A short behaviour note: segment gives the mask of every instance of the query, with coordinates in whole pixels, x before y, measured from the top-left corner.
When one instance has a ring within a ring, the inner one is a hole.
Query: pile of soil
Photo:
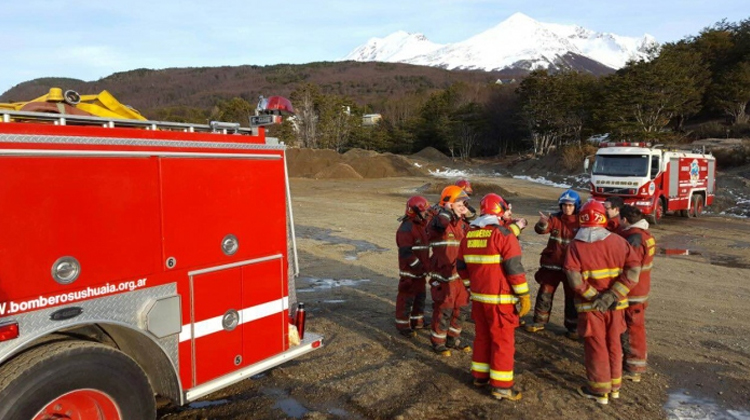
[[[361,179],[364,177],[359,174],[356,170],[349,165],[344,163],[337,163],[332,165],[325,168],[314,175],[314,179]]]
[[[333,150],[323,149],[291,148],[287,150],[287,160],[290,177],[312,177],[319,172],[332,165],[341,161],[340,155]]]
[[[443,153],[436,149],[432,147],[427,147],[412,155],[415,158],[422,159],[435,162],[444,163],[451,162],[451,158],[447,156]]]
[[[376,152],[357,149],[353,149],[342,155],[332,150],[291,148],[286,151],[290,177],[300,177],[348,179],[377,178],[391,177],[422,176],[427,174],[426,169],[418,167],[409,159],[405,157],[388,153],[381,154]]]
[[[353,159],[365,157],[371,157],[379,155],[379,153],[375,151],[356,148],[353,148],[342,154],[345,159]]]

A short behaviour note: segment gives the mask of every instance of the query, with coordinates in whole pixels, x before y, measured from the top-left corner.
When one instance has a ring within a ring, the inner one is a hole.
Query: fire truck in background
[[[656,224],[668,211],[686,217],[690,216],[699,217],[705,207],[713,203],[715,191],[716,171],[716,160],[711,154],[665,149],[659,145],[652,147],[649,143],[635,142],[616,143],[612,142],[602,142],[595,156],[593,166],[589,169],[589,159],[584,160],[584,168],[587,172],[591,168],[590,189],[593,198],[602,201],[613,195],[621,196],[626,203],[637,207],[648,216],[650,222]]]
[[[32,419],[151,420],[156,416],[155,395],[182,405],[321,347],[323,337],[300,330],[298,339],[291,324],[294,306],[290,253],[297,260],[284,145],[265,136],[265,125],[279,122],[282,113],[294,111],[287,99],[274,96],[262,102],[266,108],[252,118],[249,130],[236,123],[213,122],[205,125],[149,121],[108,94],[86,96],[53,88],[49,94],[30,102],[0,105],[0,378],[0,420]]]

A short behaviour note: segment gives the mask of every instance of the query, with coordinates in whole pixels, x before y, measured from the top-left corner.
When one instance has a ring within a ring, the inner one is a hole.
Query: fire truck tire
[[[133,359],[114,348],[93,342],[77,341],[63,341],[40,346],[19,355],[0,368],[0,419],[78,418],[112,420],[152,420],[156,419],[155,399],[146,375]]]
[[[702,196],[698,194],[694,194],[692,197],[691,209],[691,213],[692,217],[698,217],[702,214],[703,210],[703,201]]]
[[[654,206],[652,211],[650,215],[649,222],[653,225],[658,225],[661,221],[661,220],[664,215],[664,201],[660,198]]]

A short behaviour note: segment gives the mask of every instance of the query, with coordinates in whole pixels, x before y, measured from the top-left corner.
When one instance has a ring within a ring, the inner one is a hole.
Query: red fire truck
[[[595,156],[595,160],[591,171],[590,186],[592,197],[599,200],[605,200],[608,196],[617,195],[621,196],[627,204],[633,205],[649,216],[650,222],[657,223],[667,211],[686,217],[690,216],[697,217],[702,213],[705,206],[712,204],[715,192],[715,158],[710,154],[665,149],[659,146],[651,147],[649,143],[635,142],[616,143],[610,142],[602,142]],[[588,171],[589,162],[587,158],[584,164]]]
[[[156,418],[155,395],[182,405],[321,347],[323,337],[309,333],[297,344],[290,335],[290,259],[289,238],[294,236],[284,145],[266,137],[264,124],[274,123],[285,100],[274,99],[276,107],[251,119],[256,125],[249,129],[225,122],[200,125],[148,121],[135,114],[133,119],[91,116],[110,114],[94,111],[74,112],[82,97],[53,90],[43,101],[54,105],[32,109],[59,113],[26,111],[14,106],[0,107],[0,372],[0,420],[74,419],[139,420]],[[105,95],[89,105],[111,108],[113,97]]]

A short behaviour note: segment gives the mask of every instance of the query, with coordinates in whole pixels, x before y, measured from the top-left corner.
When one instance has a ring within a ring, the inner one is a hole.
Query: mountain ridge
[[[601,74],[602,66],[609,68],[610,72],[623,67],[630,60],[649,59],[651,52],[659,45],[653,37],[647,34],[639,38],[627,37],[605,32],[596,32],[577,25],[565,25],[553,23],[541,23],[522,13],[516,13],[495,26],[461,41],[442,45],[431,42],[424,34],[398,31],[383,38],[371,38],[364,44],[357,47],[341,60],[365,61],[398,62],[445,68],[450,70],[463,69],[497,71],[518,69],[525,70],[545,69],[555,71],[569,69]],[[584,57],[591,61],[581,60],[592,66],[580,65],[570,66],[560,59],[568,54]]]

